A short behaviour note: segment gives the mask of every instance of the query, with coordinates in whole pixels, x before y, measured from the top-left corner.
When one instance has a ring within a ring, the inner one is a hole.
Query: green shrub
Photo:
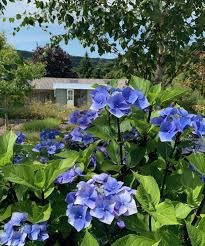
[[[63,106],[49,102],[44,103],[35,101],[26,105],[20,106],[15,106],[10,107],[8,111],[8,115],[9,119],[37,119],[54,118],[58,119],[62,122],[66,121],[68,116],[74,109],[75,108],[67,105]]]
[[[40,120],[33,120],[32,122],[28,122],[24,124],[22,128],[23,128],[24,131],[28,131],[33,132],[40,131],[44,129],[49,129],[58,128],[58,127],[60,123],[61,122],[57,119],[51,118],[46,118],[48,119]]]

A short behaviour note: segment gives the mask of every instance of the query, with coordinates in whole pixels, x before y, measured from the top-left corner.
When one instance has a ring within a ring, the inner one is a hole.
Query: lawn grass
[[[60,120],[52,118],[46,118],[48,119],[40,120],[34,120],[31,122],[24,123],[22,127],[22,130],[28,132],[39,132],[45,129],[49,129],[58,128],[59,124],[60,124]]]

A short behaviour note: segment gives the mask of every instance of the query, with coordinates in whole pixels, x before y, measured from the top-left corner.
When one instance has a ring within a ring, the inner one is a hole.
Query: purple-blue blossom
[[[98,113],[96,111],[90,110],[85,110],[81,111],[77,110],[70,114],[68,122],[76,125],[80,128],[84,130],[90,126],[94,120],[98,117]]]
[[[167,141],[171,142],[178,133],[183,133],[189,126],[190,128],[191,121],[190,117],[187,111],[182,108],[166,107],[168,108],[166,108],[160,112],[160,116],[158,117],[152,118],[151,122],[152,122],[153,125],[158,126],[160,127],[159,134],[160,139],[163,143]]]
[[[58,176],[55,182],[58,184],[63,184],[72,183],[77,177],[82,176],[82,171],[79,167],[75,167],[75,166],[69,169],[65,172]]]
[[[93,90],[91,94],[92,96],[92,102],[91,109],[97,111],[98,111],[104,108],[107,104],[107,103],[109,96],[108,87],[104,86],[98,86],[94,91]]]
[[[108,102],[108,109],[110,113],[118,118],[120,118],[124,116],[129,114],[131,110],[130,104],[126,101],[125,96],[124,98],[121,92],[115,92],[109,97]]]
[[[40,133],[40,141],[44,141],[50,139],[55,139],[58,134],[59,136],[59,131],[57,129],[53,129],[49,130],[50,129],[45,129],[44,131],[43,129]]]
[[[137,213],[137,209],[136,204],[134,199],[135,191],[129,187],[123,186],[123,182],[119,181],[107,174],[103,173],[102,174],[93,176],[93,178],[86,182],[82,181],[77,185],[77,191],[68,193],[66,200],[68,204],[67,210],[68,222],[73,226],[79,231],[87,227],[91,222],[93,216],[103,223],[110,224],[112,223],[114,219],[118,219],[119,216],[128,216]]]
[[[22,132],[20,132],[16,133],[17,136],[16,143],[22,145],[23,144],[26,137]]]
[[[70,132],[71,140],[75,142],[84,143],[82,144],[86,145],[90,144],[94,142],[94,137],[90,134],[78,127],[76,128],[75,128]]]
[[[3,245],[24,246],[25,244],[27,239],[29,239],[33,241],[44,241],[49,237],[47,233],[47,226],[46,222],[41,223],[37,224],[31,224],[27,223],[27,220],[28,216],[26,213],[18,212],[14,212],[12,215],[11,219],[4,226],[4,230],[0,234],[0,244]]]

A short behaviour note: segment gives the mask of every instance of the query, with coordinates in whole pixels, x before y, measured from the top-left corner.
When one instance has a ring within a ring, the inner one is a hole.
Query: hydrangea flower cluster
[[[58,176],[58,177],[55,182],[55,183],[60,184],[64,184],[71,183],[79,176],[83,176],[82,174],[82,170],[78,167],[77,167],[74,165],[73,167],[69,169],[65,172]]]
[[[46,129],[40,132],[40,139],[41,141],[51,139],[55,139],[58,134],[59,136],[59,131],[57,129],[53,129],[49,130],[50,129]]]
[[[9,222],[7,222],[4,226],[4,230],[0,235],[0,245],[24,246],[26,242],[27,238],[33,241],[45,241],[49,236],[47,232],[47,224],[44,222],[36,224],[30,224],[26,223],[27,217],[28,217],[26,213],[14,212]]]
[[[139,135],[136,128],[134,128],[129,132],[125,132],[122,137],[123,137],[123,140],[126,141],[133,141],[138,140],[139,136]]]
[[[16,133],[17,136],[16,143],[22,145],[23,144],[26,137],[22,132],[20,132]]]
[[[176,134],[185,132],[183,131],[189,127],[193,128],[193,134],[195,134],[199,136],[200,137],[205,134],[205,122],[203,121],[203,117],[198,115],[191,115],[185,110],[182,108],[168,107],[166,108],[160,112],[160,116],[154,118],[150,121],[156,126],[160,126],[159,136],[161,141],[164,142],[168,141],[172,141]]]
[[[138,107],[136,108],[144,109],[148,107],[149,103],[147,99],[143,94],[141,91],[130,88],[132,87],[127,87],[122,89],[118,88],[114,90],[109,88],[110,87],[102,86],[98,86],[92,93],[92,102],[91,109],[97,111],[101,110],[102,109],[107,106],[110,113],[114,115],[119,118],[123,117],[123,116],[128,114],[131,110],[131,106]]]
[[[92,122],[98,117],[98,113],[96,111],[90,110],[86,111],[88,110],[81,111],[77,110],[70,114],[68,122],[75,125],[79,126],[79,128],[84,130],[89,127]]]
[[[107,174],[103,173],[99,175],[95,175],[93,178],[86,182],[82,181],[77,185],[78,190],[75,192],[71,192],[67,194],[66,201],[68,204],[66,213],[68,217],[68,221],[78,232],[89,226],[93,217],[97,218],[97,219],[103,223],[110,224],[112,223],[114,219],[117,219],[121,216],[129,216],[133,214],[137,213],[137,207],[135,201],[133,197],[135,194],[135,190],[123,185],[123,182],[118,181],[114,178]]]
[[[21,155],[17,155],[15,156],[14,157],[13,162],[14,164],[18,164],[22,162],[24,159],[25,158]]]
[[[189,139],[190,143],[190,146],[188,146],[182,149],[182,154],[187,155],[187,154],[196,153],[205,153],[205,144],[202,138],[192,138],[194,139]]]
[[[45,130],[40,133],[40,143],[38,143],[32,150],[35,152],[39,152],[37,153],[44,152],[49,155],[53,155],[58,152],[64,148],[64,144],[61,142],[55,140],[56,136],[58,135],[58,131],[56,130]]]
[[[82,143],[83,145],[87,145],[93,143],[95,140],[93,136],[85,131],[78,127],[74,129],[70,132],[70,136],[72,141]]]

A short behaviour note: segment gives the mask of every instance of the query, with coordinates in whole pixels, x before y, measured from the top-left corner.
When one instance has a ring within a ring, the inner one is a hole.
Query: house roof
[[[54,84],[58,83],[63,84],[75,84],[73,83],[78,84],[76,83],[83,84],[105,84],[110,80],[108,79],[91,79],[73,78],[60,78],[46,77],[42,77],[42,78],[31,81],[31,85],[37,90],[54,90]],[[121,86],[125,85],[125,83],[126,79],[120,79],[119,82],[119,86]]]

